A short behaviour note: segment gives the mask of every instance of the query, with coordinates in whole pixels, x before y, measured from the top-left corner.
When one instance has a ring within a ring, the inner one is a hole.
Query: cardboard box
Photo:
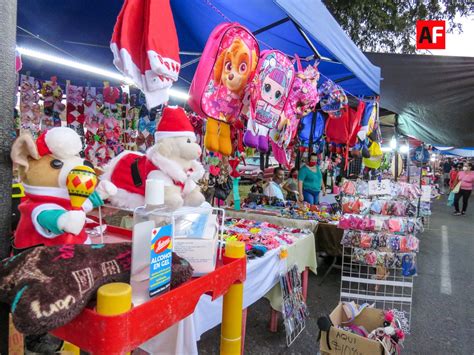
[[[329,332],[329,343],[331,350],[327,347],[327,332],[321,332],[320,346],[321,354],[343,354],[366,355],[383,354],[383,349],[380,343],[337,328],[337,326],[348,320],[341,304],[339,304],[330,315],[330,319],[334,325]],[[369,333],[374,329],[383,326],[384,314],[382,310],[371,308],[367,308],[351,323],[360,326],[364,326]]]

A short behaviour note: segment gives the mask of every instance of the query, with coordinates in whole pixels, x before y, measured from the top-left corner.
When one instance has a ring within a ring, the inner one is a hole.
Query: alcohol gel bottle
[[[172,211],[164,205],[164,182],[161,180],[151,179],[147,179],[145,193],[145,206],[136,208],[134,212],[134,223],[132,241],[132,259],[131,272],[132,302],[136,306],[145,302],[154,296],[160,294],[169,290],[171,279],[172,254],[173,242]]]

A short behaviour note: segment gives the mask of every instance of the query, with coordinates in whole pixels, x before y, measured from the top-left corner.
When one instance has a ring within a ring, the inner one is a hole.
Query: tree
[[[416,20],[446,20],[447,33],[462,32],[462,26],[458,21],[459,16],[467,16],[474,13],[474,2],[466,0],[324,0],[325,5],[341,26],[348,34],[359,48],[366,51],[383,52],[415,53],[416,39]]]

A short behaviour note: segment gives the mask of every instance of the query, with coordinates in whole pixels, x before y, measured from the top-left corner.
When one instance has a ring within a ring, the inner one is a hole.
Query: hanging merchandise
[[[126,92],[122,92],[122,99],[121,103],[122,107],[122,134],[121,141],[123,145],[124,149],[136,151],[137,147],[136,141],[138,133],[137,130],[138,116],[139,110],[135,107],[136,99],[136,95],[131,95]]]
[[[359,131],[361,118],[365,108],[365,104],[363,101],[359,101],[356,111],[345,104],[337,113],[338,114],[332,112],[328,114],[328,118],[326,122],[326,138],[328,142],[345,145],[345,169],[347,169],[349,161],[348,157],[349,155],[349,149],[357,143],[357,132]]]
[[[339,228],[344,229],[344,235],[341,242],[343,246],[343,252],[341,286],[341,301],[375,302],[378,308],[386,309],[395,307],[403,313],[403,318],[407,319],[407,326],[404,330],[409,331],[413,294],[413,276],[417,274],[416,259],[416,254],[419,250],[419,240],[415,235],[423,231],[423,225],[420,218],[416,218],[418,201],[422,195],[421,190],[417,185],[402,182],[392,182],[388,180],[372,180],[367,183],[362,181],[353,182],[348,180],[343,186],[341,198],[342,209],[345,213],[339,222]]]
[[[113,62],[117,69],[126,76],[132,79],[136,86],[144,92],[149,110],[168,101],[169,95],[168,90],[178,78],[180,67],[179,48],[177,34],[169,1],[158,1],[126,0],[117,18],[110,45],[114,58]]]
[[[208,39],[192,82],[189,93],[190,97],[188,103],[195,112],[204,117],[208,117],[205,140],[205,146],[208,150],[220,153],[227,156],[232,153],[231,133],[230,126],[239,116],[242,108],[245,91],[247,84],[253,78],[259,55],[259,47],[255,38],[246,28],[235,23],[223,23],[215,28]]]
[[[139,115],[137,128],[138,130],[136,144],[137,142],[137,150],[144,153],[149,148],[155,143],[154,136],[156,128],[157,121],[156,120],[156,110],[149,111],[145,104],[144,99],[142,103],[139,107]],[[140,98],[145,98],[140,95],[138,103],[140,102]]]
[[[85,125],[86,133],[85,138],[86,144],[86,148],[84,152],[87,159],[96,167],[103,167],[109,162],[110,158],[109,152],[106,145],[104,119],[103,111],[104,107],[103,95],[99,92],[97,88],[88,87],[86,89],[85,112]]]
[[[41,92],[42,97],[43,101],[43,114],[41,120],[41,130],[44,131],[50,129],[54,127],[60,127],[61,123],[60,114],[65,110],[65,106],[62,102],[63,91],[57,82],[57,78],[53,76],[50,81],[43,82]]]
[[[300,59],[295,53],[295,58],[297,66],[297,70],[294,81],[288,96],[284,111],[286,119],[295,116],[299,119],[313,111],[319,101],[319,96],[317,88],[318,81],[320,76],[317,67],[317,63],[313,65],[309,65],[303,70]]]
[[[330,80],[325,81],[318,90],[320,100],[320,104],[322,111],[333,114],[333,117],[337,117],[340,116],[340,110],[349,103],[346,95],[344,91],[341,87]]]
[[[27,75],[21,75],[20,86],[20,132],[30,132],[35,139],[39,134],[41,126],[41,109],[39,103],[39,98],[38,89],[39,85],[36,79]]]
[[[289,167],[288,157],[285,153],[287,149],[291,146],[296,135],[301,118],[314,110],[319,100],[317,89],[317,84],[319,77],[319,73],[316,66],[308,65],[304,71],[303,71],[299,57],[295,55],[298,70],[290,90],[288,98],[284,110],[277,127],[273,128],[270,134],[272,141],[272,150],[278,152],[275,156],[278,162]]]
[[[382,151],[379,143],[375,141],[371,141],[370,145],[369,145],[368,149],[370,156],[369,158],[363,158],[363,162],[364,166],[365,166],[372,169],[379,169],[382,163],[383,153]]]
[[[122,133],[120,124],[119,123],[122,117],[121,112],[121,108],[117,103],[121,96],[120,90],[116,87],[112,87],[105,83],[106,84],[103,90],[104,104],[101,110],[103,117],[103,133],[102,142],[107,148],[108,161],[109,160],[123,151],[123,146],[121,142],[121,137]]]
[[[67,126],[73,129],[82,137],[84,137],[84,123],[85,119],[84,110],[84,88],[79,86],[70,85],[69,81],[66,86],[66,98],[67,102],[66,109],[67,109],[66,116],[66,120]]]
[[[305,147],[309,147],[310,143],[311,143],[318,148],[313,150],[316,152],[320,152],[324,144],[323,138],[325,127],[325,116],[319,111],[315,113],[311,113],[302,118],[300,126],[299,135],[300,143]],[[312,123],[315,119],[314,130],[311,138]]]
[[[289,347],[303,331],[305,327],[306,319],[309,315],[306,303],[304,299],[301,275],[298,271],[297,265],[294,265],[285,273],[280,274],[280,285],[283,299],[282,306],[282,312],[286,334],[287,346]]]
[[[284,53],[274,50],[267,50],[262,52],[257,69],[257,73],[254,80],[251,84],[250,91],[250,108],[251,116],[256,122],[269,128],[277,128],[291,88],[294,80],[295,72],[293,65],[290,60]]]

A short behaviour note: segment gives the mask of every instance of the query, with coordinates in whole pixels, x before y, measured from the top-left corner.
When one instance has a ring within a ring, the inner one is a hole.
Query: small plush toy
[[[184,110],[180,107],[165,107],[162,116],[155,133],[155,144],[147,150],[146,154],[129,151],[125,151],[112,160],[110,164],[106,167],[102,178],[111,182],[118,187],[118,193],[110,198],[110,203],[123,208],[133,208],[144,205],[145,184],[147,179],[151,178],[163,180],[165,184],[165,204],[171,208],[178,208],[183,205],[190,206],[200,206],[204,201],[204,197],[201,193],[197,183],[204,176],[204,169],[201,163],[197,160],[202,153],[201,148],[196,142],[194,130]]]
[[[64,127],[56,127],[42,133],[35,142],[30,134],[24,134],[19,136],[12,146],[11,156],[12,160],[18,167],[22,183],[25,189],[26,198],[19,206],[21,217],[15,235],[14,246],[19,249],[40,245],[79,244],[88,243],[89,241],[84,229],[87,212],[103,203],[102,200],[117,192],[115,186],[109,182],[101,182],[79,210],[72,207],[67,185],[68,175],[74,169],[79,166],[92,168],[91,164],[80,157],[82,146],[80,137],[73,129]]]

